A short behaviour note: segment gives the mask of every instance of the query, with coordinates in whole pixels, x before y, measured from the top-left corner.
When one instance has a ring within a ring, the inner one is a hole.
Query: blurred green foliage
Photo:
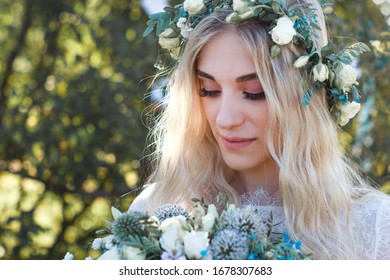
[[[153,65],[157,55],[155,39],[142,37],[147,18],[137,0],[85,0],[1,0],[0,5],[0,198],[0,259],[62,259],[67,251],[73,252],[78,260],[95,253],[85,247],[94,236],[95,230],[102,228],[110,217],[110,206],[114,204],[121,210],[127,209],[134,195],[123,196],[138,186],[143,169],[142,160],[146,131],[142,113],[145,109],[144,95],[150,82],[148,75],[154,74]],[[360,86],[367,95],[363,99],[366,104],[356,120],[348,126],[341,136],[352,148],[348,152],[360,162],[370,176],[390,194],[390,141],[388,133],[390,124],[389,61],[390,32],[378,8],[372,1],[337,0],[334,14],[329,16],[332,34],[338,36],[340,42],[350,43],[349,35],[372,46],[373,52],[363,56],[360,64],[363,74]]]
[[[112,1],[92,0],[87,1],[15,0],[2,0],[0,6],[0,104],[1,134],[0,149],[0,257],[11,259],[61,259],[71,246],[77,254],[87,242],[89,235],[102,226],[110,214],[109,206],[137,185],[140,173],[140,160],[147,131],[142,122],[142,113],[145,107],[143,96],[147,86],[146,73],[152,74],[156,47],[142,37],[146,16],[137,1],[119,0]],[[126,200],[120,200],[118,207],[127,208],[132,195]]]

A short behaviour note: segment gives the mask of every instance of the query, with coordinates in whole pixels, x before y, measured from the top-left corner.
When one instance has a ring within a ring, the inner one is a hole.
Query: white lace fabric
[[[351,213],[351,217],[352,227],[358,255],[358,259],[379,259],[390,260],[390,198],[383,196],[367,196],[366,198],[359,200],[353,202]],[[260,189],[253,192],[243,194],[241,198],[243,206],[247,205],[251,205],[257,209],[261,219],[267,219],[273,211],[274,223],[281,223],[275,227],[275,231],[282,232],[285,230],[285,218],[279,192],[274,195],[270,195],[266,190]]]

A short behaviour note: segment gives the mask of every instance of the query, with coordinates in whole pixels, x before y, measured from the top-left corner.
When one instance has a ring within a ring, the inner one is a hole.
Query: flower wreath
[[[335,47],[330,44],[318,50],[313,41],[319,37],[314,31],[319,29],[316,12],[311,3],[294,4],[288,7],[280,0],[186,0],[181,4],[171,7],[166,7],[163,12],[150,15],[144,35],[149,35],[155,30],[161,47],[169,51],[170,56],[177,62],[191,32],[201,20],[209,14],[220,11],[222,9],[232,7],[234,11],[226,17],[225,21],[233,24],[243,20],[255,18],[268,26],[271,37],[274,43],[270,50],[270,54],[273,59],[281,53],[282,46],[290,44],[294,44],[301,47],[307,54],[300,57],[294,63],[294,68],[304,68],[312,78],[313,82],[307,84],[306,92],[301,100],[304,107],[308,106],[313,95],[313,91],[325,87],[331,115],[338,124],[344,126],[355,116],[360,109],[360,93],[357,87],[357,71],[351,64],[361,53],[370,51],[368,46],[360,42],[354,44],[336,53]],[[322,0],[322,8],[327,9],[331,4],[329,0]]]

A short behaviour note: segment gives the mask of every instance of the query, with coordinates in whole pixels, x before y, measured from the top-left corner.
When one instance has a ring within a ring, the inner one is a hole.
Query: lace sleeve
[[[378,210],[376,224],[375,226],[377,235],[376,242],[376,259],[386,260],[390,260],[390,199],[386,199],[382,201],[381,205]]]

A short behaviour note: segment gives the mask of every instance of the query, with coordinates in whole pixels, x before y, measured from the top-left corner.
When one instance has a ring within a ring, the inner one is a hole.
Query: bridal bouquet
[[[290,259],[305,259],[309,258],[301,251],[301,241],[294,241],[290,239],[287,233],[278,234],[273,232],[274,225],[272,216],[266,221],[261,221],[256,209],[250,206],[237,208],[233,205],[226,205],[219,213],[215,204],[205,205],[203,201],[193,199],[196,203],[192,216],[180,206],[173,204],[163,205],[155,211],[154,215],[150,216],[145,213],[134,211],[121,212],[113,207],[112,210],[113,220],[107,223],[107,230],[98,231],[97,234],[106,235],[101,238],[96,238],[91,244],[93,250],[101,250],[102,254],[98,259],[123,260],[205,260],[209,259],[220,260],[252,260],[265,259],[269,260]]]

